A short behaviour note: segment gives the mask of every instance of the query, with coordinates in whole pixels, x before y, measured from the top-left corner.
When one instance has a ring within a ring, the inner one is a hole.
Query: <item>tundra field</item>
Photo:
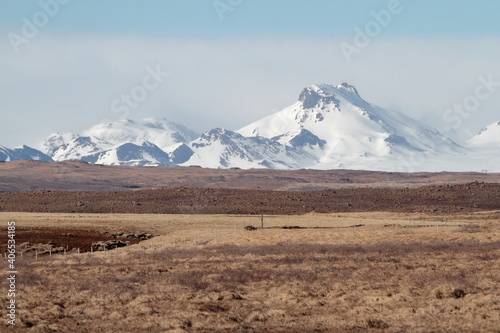
[[[7,327],[7,309],[1,306],[2,331],[51,332],[500,332],[500,211],[483,210],[460,213],[364,212],[263,216],[264,230],[261,215],[115,214],[62,213],[0,213],[0,221],[15,221],[18,248],[27,250],[22,259],[17,252],[16,327]],[[143,241],[133,239],[129,246],[89,254],[89,242],[145,234],[155,236]],[[55,250],[67,247],[66,256]],[[6,230],[1,243],[5,252]],[[245,230],[244,226],[255,226],[257,230]],[[7,272],[7,261],[3,259],[3,271]],[[1,303],[9,302],[4,292]]]
[[[0,164],[0,220],[3,226],[0,235],[0,251],[7,253],[8,221],[15,221],[16,261],[15,302],[16,327],[8,327],[7,307],[12,297],[7,295],[11,282],[2,278],[0,331],[43,332],[441,332],[500,332],[500,174],[478,173],[389,173],[341,170],[320,171],[308,170],[220,170],[196,168],[150,168],[106,167],[74,162],[56,163],[17,161]],[[10,269],[5,257],[0,266],[5,276]]]

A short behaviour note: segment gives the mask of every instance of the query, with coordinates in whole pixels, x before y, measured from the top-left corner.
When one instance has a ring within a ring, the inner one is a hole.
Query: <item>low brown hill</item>
[[[299,192],[282,191],[200,188],[178,187],[174,188],[126,191],[73,192],[69,191],[43,191],[0,193],[0,211],[9,212],[50,212],[73,213],[110,213],[199,214],[302,214],[312,212],[326,213],[331,212],[357,212],[374,211],[450,213],[485,210],[500,210],[500,184],[475,182],[461,185],[435,185],[409,189],[365,188],[349,188]]]
[[[455,184],[474,182],[500,183],[500,174],[486,173],[451,173],[447,172],[437,173],[403,173],[348,170],[281,170],[259,169],[244,170],[236,169],[224,170],[193,167],[134,167],[93,165],[80,162],[57,162],[15,161],[0,163],[0,192],[23,192],[37,190],[90,191],[118,191],[139,189],[168,188],[180,186],[207,188],[218,188],[305,191],[326,189],[370,187],[385,188],[413,188],[426,185]]]

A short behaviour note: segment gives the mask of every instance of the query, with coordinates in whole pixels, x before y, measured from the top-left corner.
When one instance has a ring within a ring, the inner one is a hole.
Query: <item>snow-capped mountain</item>
[[[246,168],[262,168],[291,169],[300,167],[302,160],[309,158],[306,154],[292,147],[287,147],[276,141],[260,137],[245,137],[240,134],[227,130],[218,128],[209,131],[201,135],[201,137],[184,146],[179,147],[171,154],[177,156],[181,147],[184,151],[184,158],[190,157],[183,165],[198,165],[213,168],[229,168],[233,167]]]
[[[13,160],[22,158],[45,160],[79,160],[98,164],[140,166],[183,166],[196,165],[213,168],[267,168],[290,169],[308,168],[321,169],[356,169],[394,171],[500,171],[500,122],[487,127],[462,147],[445,137],[438,131],[400,113],[383,109],[365,101],[354,87],[346,83],[335,86],[322,84],[306,87],[300,94],[297,102],[286,108],[235,131],[218,128],[207,131],[199,137],[192,131],[181,125],[170,122],[163,118],[150,118],[137,121],[127,120],[99,123],[80,134],[66,133],[54,133],[40,145],[41,152],[25,146],[13,150],[0,146],[0,160]]]
[[[63,133],[60,132],[52,134],[39,145],[39,149],[46,154],[50,156],[54,155],[55,152],[62,146],[79,137],[79,135],[71,133]]]
[[[441,169],[456,171],[471,171],[469,170],[488,172],[500,172],[500,122],[496,122],[484,128],[476,136],[464,143],[464,147],[467,148],[463,155],[458,158],[451,156],[444,156],[441,162],[442,166]]]
[[[11,161],[24,159],[27,160],[31,160],[44,161],[49,162],[54,160],[51,157],[38,150],[32,148],[25,145],[17,148],[11,149],[0,145],[0,161]]]
[[[191,141],[198,137],[194,132],[181,125],[168,121],[163,118],[149,118],[137,121],[125,119],[117,121],[100,123],[83,132],[83,136],[71,133],[55,133],[50,136],[39,146],[56,161],[73,160],[80,160],[98,164],[113,165],[160,166],[174,166],[165,150],[173,150],[169,147]]]
[[[175,144],[192,141],[198,137],[198,135],[182,125],[170,122],[163,118],[149,118],[138,121],[126,119],[111,122],[106,122],[98,124],[83,132],[83,136],[94,137],[114,145],[120,145],[126,143],[133,143],[139,145],[145,142],[149,142],[154,144],[163,149]]]
[[[396,160],[398,155],[407,155],[413,153],[423,154],[460,152],[461,147],[434,130],[402,114],[377,107],[363,100],[353,86],[343,83],[336,87],[324,84],[307,87],[300,93],[298,101],[285,109],[244,127],[236,132],[248,137],[262,136],[276,141],[289,147],[300,148],[306,153],[315,158],[305,162],[304,167],[321,168],[356,167],[361,164],[368,166],[374,161]]]
[[[82,157],[81,160],[92,164],[111,165],[136,166],[176,166],[170,160],[169,155],[154,144],[148,142],[144,142],[140,146],[132,143],[126,143],[107,150],[88,155]]]
[[[467,146],[472,148],[487,149],[491,149],[500,148],[500,121],[495,123],[491,124],[482,130],[475,136],[466,143]]]
[[[59,161],[74,160],[78,160],[82,159],[87,156],[95,154],[113,147],[111,143],[107,142],[95,137],[85,137],[75,136],[77,137],[68,142],[60,146],[53,152],[52,157],[55,160]]]

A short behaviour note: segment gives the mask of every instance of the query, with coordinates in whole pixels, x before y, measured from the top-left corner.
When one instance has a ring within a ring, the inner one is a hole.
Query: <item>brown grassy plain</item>
[[[260,216],[228,215],[175,215],[0,213],[0,221],[16,220],[19,231],[42,226],[51,229],[107,231],[148,232],[159,236],[138,244],[105,253],[62,255],[42,258],[25,257],[17,262],[17,331],[36,332],[494,332],[500,332],[500,212],[484,211],[464,214],[433,215],[378,212],[364,213],[311,214],[290,216],[264,216],[264,229],[245,231],[243,227],[249,225],[260,227]],[[8,331],[5,307],[2,306],[0,331]],[[2,304],[8,301],[2,294]],[[285,226],[302,228],[281,229]]]

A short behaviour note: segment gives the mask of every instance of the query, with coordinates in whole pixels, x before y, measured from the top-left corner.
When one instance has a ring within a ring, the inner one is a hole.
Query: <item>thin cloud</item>
[[[170,76],[130,113],[130,117],[138,119],[153,116],[161,116],[201,132],[217,126],[235,130],[253,121],[287,106],[295,101],[302,88],[308,85],[321,82],[335,84],[346,81],[357,86],[359,92],[368,101],[383,107],[398,109],[409,116],[429,122],[432,126],[443,127],[442,112],[472,93],[479,76],[493,75],[500,82],[500,73],[497,56],[500,52],[500,39],[377,39],[350,63],[346,63],[338,44],[346,40],[328,38],[202,39],[151,39],[74,36],[65,38],[36,38],[20,55],[4,51],[0,57],[0,73],[3,79],[0,83],[2,112],[0,118],[4,128],[0,136],[0,145],[14,146],[26,143],[33,145],[55,131],[80,132],[99,121],[116,119],[118,115],[111,110],[112,102],[142,82],[147,66],[154,67],[158,65]],[[460,131],[474,133],[484,126],[499,119],[500,90],[477,109]]]

